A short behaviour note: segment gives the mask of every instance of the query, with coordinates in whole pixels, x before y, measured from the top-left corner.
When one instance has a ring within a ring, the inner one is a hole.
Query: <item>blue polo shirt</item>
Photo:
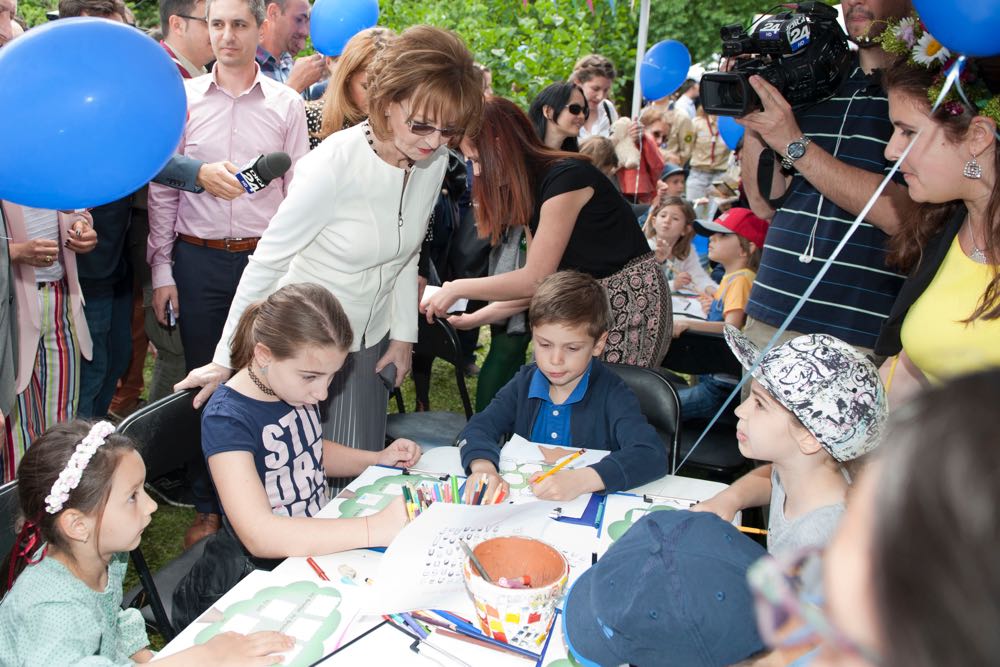
[[[570,418],[573,404],[580,402],[587,392],[592,365],[591,361],[577,385],[563,404],[554,404],[549,397],[550,382],[539,368],[535,369],[529,385],[528,398],[540,398],[542,402],[531,433],[531,441],[550,445],[573,446],[570,425]]]
[[[773,326],[780,325],[841,240],[855,217],[824,197],[797,172],[789,184],[789,195],[770,223],[759,268],[746,310],[749,316]],[[886,234],[867,222],[863,222],[789,327],[799,333],[828,333],[856,346],[872,347],[900,289],[903,277],[886,265]],[[893,129],[888,117],[888,101],[876,75],[870,76],[857,66],[832,98],[795,114],[801,129],[811,140],[843,163],[882,175],[892,167],[883,154]],[[807,247],[814,224],[816,228],[813,260],[806,264],[799,259]]]

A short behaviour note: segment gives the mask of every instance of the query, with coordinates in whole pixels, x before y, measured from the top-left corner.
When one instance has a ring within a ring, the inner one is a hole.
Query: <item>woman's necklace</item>
[[[363,122],[366,139],[374,153],[381,158],[377,148],[376,148],[373,135],[369,121],[367,119]],[[405,156],[404,157],[407,163],[406,167],[404,169],[408,171],[413,167],[414,161]]]
[[[966,226],[968,230],[969,242],[972,247],[972,249],[968,256],[973,261],[980,264],[989,264],[989,259],[984,251],[977,246],[971,222],[967,217]]]
[[[276,397],[276,393],[258,377],[254,371],[251,365],[247,366],[247,370],[250,378],[261,392],[268,396]]]

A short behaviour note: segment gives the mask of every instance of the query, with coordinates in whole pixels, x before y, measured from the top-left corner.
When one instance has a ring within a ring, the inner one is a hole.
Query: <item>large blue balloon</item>
[[[71,18],[53,22],[29,31],[0,50],[0,103],[6,128],[0,150],[0,199],[39,208],[70,209],[90,207],[116,200],[140,188],[160,171],[177,147],[186,119],[186,99],[182,81],[174,63],[157,43],[132,27],[100,18]]]
[[[375,26],[379,17],[379,8],[377,0],[317,0],[312,9],[310,22],[311,40],[315,49],[327,56],[339,56],[348,40],[362,30]]]
[[[685,80],[691,65],[691,58],[688,50],[684,44],[675,40],[666,40],[656,44],[646,52],[640,67],[640,86],[644,98],[651,100],[659,99],[671,94],[681,86]]]
[[[915,0],[914,4],[919,16],[935,39],[953,52],[973,56],[990,56],[1000,54],[1000,3],[995,0]]]
[[[730,116],[722,116],[718,118],[718,131],[727,147],[731,150],[735,150],[744,133],[744,128],[740,125]]]

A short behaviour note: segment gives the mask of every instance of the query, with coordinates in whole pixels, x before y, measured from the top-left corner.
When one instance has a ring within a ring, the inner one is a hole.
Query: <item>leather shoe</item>
[[[197,513],[195,519],[185,533],[183,544],[185,550],[189,548],[202,539],[217,532],[221,526],[221,515],[213,513]]]

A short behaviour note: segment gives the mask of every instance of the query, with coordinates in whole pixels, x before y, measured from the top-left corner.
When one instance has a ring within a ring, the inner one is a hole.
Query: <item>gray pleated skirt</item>
[[[370,451],[381,451],[385,445],[386,420],[389,391],[382,379],[374,370],[377,362],[388,348],[389,340],[387,335],[377,344],[365,349],[349,353],[341,370],[334,375],[324,410],[323,437],[352,448]],[[351,480],[333,479],[333,486],[342,488]]]

